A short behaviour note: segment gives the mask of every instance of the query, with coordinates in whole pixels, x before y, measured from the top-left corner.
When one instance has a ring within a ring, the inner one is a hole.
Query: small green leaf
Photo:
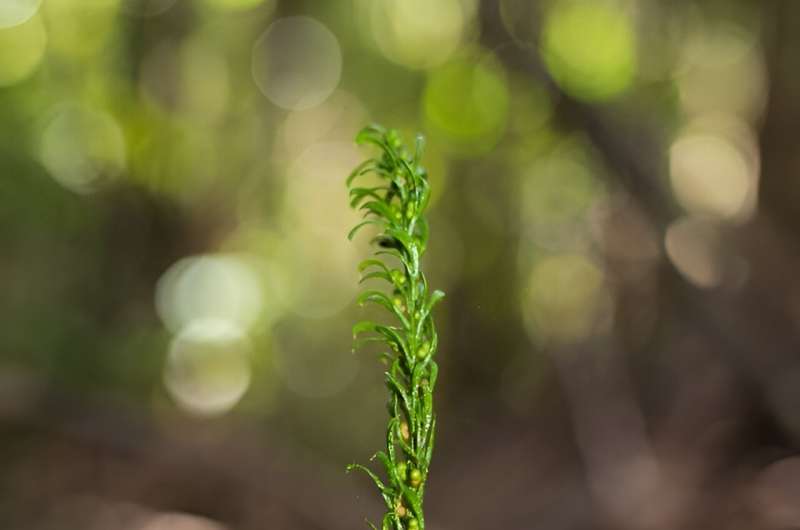
[[[360,130],[356,137],[356,143],[361,143],[364,137],[369,136],[373,136],[378,138],[382,138],[386,134],[387,130],[383,126],[374,123],[367,126]]]
[[[385,219],[390,222],[393,222],[393,213],[390,207],[384,202],[379,200],[380,201],[370,201],[365,203],[360,206],[359,210],[366,210],[368,214],[371,213],[376,215],[381,218]]]
[[[435,290],[431,295],[428,301],[426,308],[428,312],[440,301],[445,297],[445,293],[440,290]]]
[[[378,126],[370,126],[361,130],[357,135],[355,140],[357,144],[362,145],[368,143],[374,144],[385,151],[385,152],[390,150],[390,146],[384,141],[384,134]]]
[[[390,459],[388,455],[382,451],[379,451],[373,455],[372,460],[376,459],[382,463],[387,473],[387,475],[391,476],[396,473],[394,463]]]
[[[368,332],[375,332],[378,325],[376,323],[369,321],[360,321],[353,326],[352,330],[353,338],[357,338],[360,334]]]
[[[381,260],[375,259],[367,259],[360,262],[357,268],[359,272],[364,272],[367,268],[372,267],[378,267],[384,270],[388,274],[390,271],[388,267]]]
[[[364,465],[354,463],[347,466],[347,471],[351,472],[355,470],[362,471],[370,477],[381,492],[391,491],[390,488],[387,488],[376,474]]]
[[[409,259],[413,259],[418,253],[416,244],[412,237],[406,233],[393,227],[386,227],[385,233],[397,241],[405,252]]]
[[[410,400],[408,396],[408,391],[390,372],[385,372],[386,382],[390,389],[396,392],[400,396],[405,409],[408,413],[411,409],[411,405]]]
[[[359,295],[356,300],[359,305],[363,305],[369,302],[377,304],[385,308],[396,316],[400,320],[404,327],[408,327],[409,323],[406,317],[398,307],[389,298],[385,293],[375,290],[367,290]]]
[[[412,275],[414,270],[410,262],[399,250],[395,249],[382,249],[374,253],[375,256],[386,255],[392,256],[398,259],[403,265],[408,273]]]
[[[374,271],[364,275],[360,278],[359,283],[362,283],[370,279],[383,279],[390,283],[394,284],[392,276],[382,271]]]
[[[384,226],[382,222],[374,219],[369,219],[364,221],[363,221],[358,224],[348,233],[347,238],[350,240],[352,240],[358,231],[363,227],[368,225]]]
[[[377,200],[384,200],[379,194],[380,191],[388,191],[389,188],[382,186],[371,188],[351,188],[349,192],[350,198],[350,206],[354,208],[358,207],[360,202],[368,196]]]
[[[427,245],[429,234],[429,226],[427,220],[424,218],[419,218],[417,221],[417,236],[421,243],[421,245],[423,252]]]
[[[403,495],[406,500],[409,504],[412,511],[417,518],[419,518],[421,523],[424,516],[423,515],[421,502],[416,492],[412,489],[403,485],[402,488]]]
[[[435,361],[431,360],[430,363],[430,372],[429,381],[431,391],[435,387],[438,377],[438,365]]]
[[[377,162],[373,159],[368,159],[363,162],[356,167],[349,175],[346,180],[346,185],[350,186],[353,181],[359,176],[366,174],[373,170],[377,168]]]

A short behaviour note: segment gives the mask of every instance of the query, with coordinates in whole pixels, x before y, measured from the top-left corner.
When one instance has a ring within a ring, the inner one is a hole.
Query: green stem
[[[349,235],[350,239],[364,226],[377,224],[382,230],[374,240],[378,247],[372,259],[365,260],[358,268],[362,272],[377,267],[380,271],[365,273],[364,279],[381,279],[389,284],[391,297],[369,289],[358,298],[361,303],[373,302],[386,308],[400,325],[390,326],[369,322],[360,322],[354,326],[354,339],[363,333],[373,333],[390,347],[389,368],[385,373],[386,386],[390,392],[386,450],[376,453],[375,458],[383,464],[384,480],[364,466],[354,465],[349,468],[365,471],[377,486],[387,506],[387,511],[382,521],[382,530],[409,530],[424,529],[423,499],[433,451],[436,418],[433,408],[433,393],[439,368],[433,359],[439,342],[430,309],[445,295],[440,290],[430,293],[419,263],[426,249],[428,234],[424,214],[430,195],[427,173],[420,164],[424,142],[421,136],[417,138],[415,154],[410,155],[396,131],[370,125],[356,136],[356,142],[373,144],[381,149],[381,157],[365,161],[348,177],[352,207],[365,211],[366,222],[357,225]],[[355,187],[354,182],[370,172],[386,181],[375,187]],[[398,268],[392,268],[391,257],[396,258]]]

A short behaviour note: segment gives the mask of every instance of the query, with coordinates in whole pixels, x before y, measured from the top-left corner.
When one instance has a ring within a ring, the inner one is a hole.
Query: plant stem
[[[370,125],[356,136],[356,142],[373,144],[382,150],[380,158],[369,159],[357,167],[347,180],[352,207],[364,211],[365,220],[349,233],[350,240],[365,225],[376,225],[382,230],[373,240],[376,250],[373,257],[359,264],[362,280],[378,279],[389,283],[391,295],[379,290],[365,290],[358,298],[359,304],[373,303],[382,306],[394,316],[399,325],[385,325],[367,321],[358,322],[352,330],[357,346],[371,341],[387,345],[390,351],[380,354],[388,369],[384,375],[389,394],[389,417],[385,451],[379,451],[372,457],[382,463],[384,479],[365,465],[353,464],[347,470],[359,469],[369,475],[377,486],[387,508],[381,524],[382,530],[410,530],[425,529],[423,501],[435,439],[436,418],[433,407],[433,393],[439,369],[433,358],[437,350],[438,338],[431,311],[433,307],[445,294],[439,290],[429,294],[427,280],[419,265],[428,242],[428,224],[424,214],[430,199],[430,187],[425,169],[420,165],[424,144],[423,136],[418,136],[413,157],[404,146],[397,132]],[[356,187],[353,182],[367,174],[378,175],[381,184],[371,187]]]

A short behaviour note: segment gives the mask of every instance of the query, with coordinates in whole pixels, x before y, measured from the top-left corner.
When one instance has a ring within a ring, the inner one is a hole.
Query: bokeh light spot
[[[505,130],[508,118],[509,96],[505,73],[493,57],[489,56],[478,62],[470,62],[461,58],[449,63],[430,75],[423,96],[423,105],[426,122],[432,133],[441,136],[449,148],[466,155],[477,155],[491,150],[497,143]]]
[[[114,118],[105,112],[74,104],[69,104],[59,108],[42,135],[40,147],[40,159],[54,180],[66,188],[81,194],[94,192],[103,180],[111,179],[119,175],[126,165],[125,141],[122,130]]]
[[[143,525],[131,530],[227,530],[228,527],[210,519],[190,514],[174,512],[168,512],[166,513],[158,513],[151,516],[147,517]]]
[[[311,319],[326,319],[340,312],[350,303],[357,293],[356,287],[357,279],[356,267],[364,249],[354,244],[348,246],[341,243],[341,230],[325,229],[312,230],[307,227],[300,227],[294,230],[292,237],[286,240],[280,259],[287,263],[286,278],[289,287],[286,291],[288,297],[285,301],[292,313]]]
[[[170,113],[177,112],[190,119],[208,123],[221,117],[228,107],[230,87],[230,74],[227,60],[219,48],[211,44],[201,36],[196,34],[182,42],[178,48],[173,41],[164,41],[154,46],[143,59],[140,66],[139,85],[142,97],[158,106],[162,110]]]
[[[558,84],[567,92],[577,98],[589,101],[597,101],[609,99],[625,91],[632,83],[636,70],[636,42],[631,20],[617,6],[603,2],[568,1],[557,3],[545,20],[541,42],[541,53],[548,69]]]
[[[585,162],[583,153],[570,146],[565,146],[549,157],[541,159],[528,170],[522,184],[522,228],[532,243],[553,250],[577,249],[586,238],[586,216],[590,207],[604,190]]]
[[[392,61],[411,68],[430,68],[441,64],[450,57],[462,41],[465,27],[465,11],[460,0],[439,0],[434,2],[427,0],[405,0],[401,2],[385,0],[369,1],[370,17],[370,24],[373,36],[383,54]]]
[[[181,50],[181,64],[180,79],[182,98],[181,107],[194,118],[213,119],[222,116],[226,110],[229,97],[229,71],[226,59],[219,49],[202,39],[195,37],[184,44]]]
[[[691,213],[707,215],[726,220],[743,220],[750,217],[755,208],[758,179],[757,169],[737,147],[721,136],[709,134],[694,134],[690,133],[679,138],[670,148],[670,171],[672,187],[679,202]]]
[[[340,81],[342,60],[339,44],[335,36],[321,23],[309,17],[287,17],[275,21],[259,38],[254,45],[252,57],[252,72],[256,84],[264,95],[272,102],[282,108],[293,110],[306,109],[321,104],[333,93]]]
[[[293,312],[306,318],[323,319],[340,311],[355,297],[357,277],[356,265],[367,252],[366,246],[368,239],[366,231],[352,243],[342,244],[342,238],[361,218],[350,208],[339,208],[335,205],[347,202],[347,191],[341,181],[362,157],[352,142],[326,142],[311,145],[289,167],[286,203],[288,214],[286,220],[294,236],[287,238],[284,249],[293,296],[290,304]]]
[[[718,228],[708,221],[697,218],[682,218],[672,223],[667,230],[665,237],[665,244],[666,252],[670,260],[679,272],[688,280],[695,285],[702,288],[712,288],[722,284],[724,271],[722,262],[721,235]]]
[[[236,405],[248,389],[251,378],[250,354],[252,349],[249,339],[239,327],[229,321],[214,319],[200,319],[189,324],[173,339],[168,353],[164,370],[164,382],[167,389],[178,405],[190,412],[200,415],[217,415],[227,412]]]
[[[791,528],[800,526],[800,505],[797,501],[800,496],[800,458],[793,456],[775,461],[764,468],[757,476],[752,488],[754,503],[761,515],[770,527],[779,528]],[[790,402],[793,407],[787,409],[796,419],[797,407],[800,402],[797,398],[798,381],[794,369],[786,379],[793,379],[790,392],[794,394]],[[771,391],[773,387],[768,387],[767,392]],[[793,434],[797,435],[797,430]]]
[[[24,23],[32,18],[37,12],[41,4],[41,0],[3,0],[0,4],[0,29],[16,26]]]
[[[235,255],[202,255],[180,259],[164,273],[157,283],[155,300],[157,312],[167,328],[176,333],[195,320],[204,319],[215,319],[233,322],[243,329],[248,329],[260,316],[263,306],[262,287],[258,271],[247,261]]]
[[[300,155],[305,150],[317,143],[322,143],[326,140],[335,140],[351,144],[351,140],[367,121],[367,115],[362,102],[353,95],[339,89],[324,103],[311,109],[301,110],[290,112],[281,127],[279,138],[280,142],[276,145],[275,156],[280,158],[291,157],[292,161]],[[347,150],[353,152],[352,148]]]
[[[571,343],[585,338],[598,328],[602,322],[601,317],[608,305],[610,296],[606,287],[603,272],[585,256],[577,254],[564,254],[545,257],[536,264],[530,274],[522,302],[529,333],[534,340],[547,340],[559,343]]]
[[[0,87],[12,85],[29,77],[38,67],[44,57],[47,46],[47,34],[39,16],[34,16],[24,23],[10,27],[0,29]]]
[[[722,24],[715,27],[704,27],[688,36],[682,50],[676,78],[683,106],[689,113],[734,113],[750,120],[757,119],[763,111],[767,98],[767,68],[762,51],[753,33],[732,24]]]
[[[348,175],[350,170],[360,159],[362,153],[350,142],[321,142],[309,146],[293,161],[288,171],[287,200],[292,209],[292,215],[299,222],[312,229],[317,228],[339,230],[346,234],[352,226],[360,220],[359,215],[347,208],[337,208],[334,198],[338,198],[346,204],[348,196],[347,190],[342,184],[342,178]]]

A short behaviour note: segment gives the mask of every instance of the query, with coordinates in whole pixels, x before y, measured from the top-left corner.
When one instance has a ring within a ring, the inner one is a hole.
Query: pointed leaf
[[[379,194],[379,191],[387,190],[389,188],[383,187],[375,187],[373,188],[352,188],[350,191],[350,206],[354,208],[358,207],[360,202],[367,197],[371,197],[377,200],[384,200]]]
[[[391,390],[397,393],[400,397],[402,399],[405,410],[410,413],[411,407],[410,400],[408,395],[408,391],[391,373],[387,372],[385,374],[387,384]]]
[[[370,279],[381,279],[385,280],[393,285],[395,283],[391,275],[386,273],[382,271],[374,271],[364,275],[360,278],[359,283],[362,283]]]
[[[440,290],[435,290],[431,295],[426,306],[428,312],[440,301],[445,297],[445,293]]]
[[[370,267],[378,267],[383,269],[387,274],[390,272],[388,267],[381,260],[375,259],[366,259],[359,263],[358,268],[357,266],[359,272],[363,272],[365,270]]]
[[[381,221],[374,219],[370,219],[363,221],[358,224],[348,233],[347,238],[350,240],[352,240],[358,231],[363,227],[367,225],[383,226],[383,223]]]
[[[391,222],[394,222],[392,209],[384,202],[381,200],[376,201],[370,201],[365,203],[360,206],[359,210],[365,210],[369,213],[372,213]]]
[[[362,471],[370,477],[381,492],[391,491],[391,489],[386,487],[376,474],[371,470],[365,466],[357,463],[354,463],[347,466],[347,472],[351,472],[355,470]]]
[[[353,326],[352,330],[353,338],[357,338],[360,334],[368,332],[376,332],[377,324],[371,321],[360,321]]]
[[[410,325],[407,319],[400,309],[393,303],[385,293],[375,290],[367,290],[360,294],[356,300],[359,305],[363,305],[369,302],[378,304],[394,314],[406,328]]]
[[[370,172],[377,168],[377,161],[374,159],[367,159],[356,167],[349,175],[346,180],[346,185],[350,186],[354,179],[360,176]]]

